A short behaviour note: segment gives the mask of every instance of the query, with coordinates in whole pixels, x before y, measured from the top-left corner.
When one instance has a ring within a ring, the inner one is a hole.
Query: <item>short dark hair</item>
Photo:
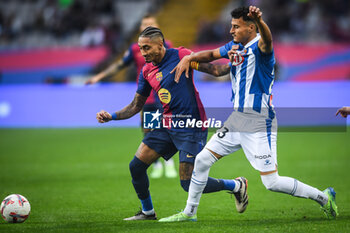
[[[161,37],[163,41],[164,44],[164,36],[160,29],[155,27],[150,26],[146,28],[140,33],[139,37],[144,37],[151,38],[151,39],[155,37]]]
[[[242,16],[244,21],[253,21],[249,16],[248,18],[249,8],[250,7],[241,7],[234,9],[231,13],[232,18],[237,19],[241,18]]]

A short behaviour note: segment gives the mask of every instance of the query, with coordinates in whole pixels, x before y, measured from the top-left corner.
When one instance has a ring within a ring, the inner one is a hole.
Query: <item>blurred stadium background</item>
[[[270,27],[273,34],[277,63],[277,72],[274,90],[274,104],[276,108],[293,107],[337,108],[350,103],[350,3],[346,0],[327,1],[297,0],[250,0],[222,0],[218,1],[204,0],[106,0],[102,1],[84,0],[0,0],[0,127],[102,127],[95,122],[95,113],[101,109],[109,111],[117,110],[129,103],[136,90],[135,78],[136,74],[135,67],[128,68],[99,85],[84,86],[84,82],[91,76],[122,56],[130,43],[136,40],[140,21],[145,14],[152,13],[156,16],[167,39],[173,42],[174,47],[185,46],[195,51],[219,47],[232,39],[229,33],[230,25],[230,11],[237,6],[255,4],[262,8],[264,18]],[[230,107],[230,84],[226,76],[215,80],[207,75],[195,71],[196,82],[205,106],[210,107]],[[106,126],[131,126],[138,127],[138,119],[137,115],[133,119],[112,123]],[[38,120],[37,113],[46,114]],[[69,115],[73,112],[79,116],[73,118]]]

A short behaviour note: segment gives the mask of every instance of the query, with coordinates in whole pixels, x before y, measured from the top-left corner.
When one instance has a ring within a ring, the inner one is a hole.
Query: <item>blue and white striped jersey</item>
[[[275,116],[272,104],[272,93],[271,93],[274,80],[274,70],[275,60],[273,51],[269,54],[262,53],[258,47],[258,42],[261,37],[258,33],[256,37],[244,46],[240,44],[237,53],[233,60],[230,73],[232,85],[232,100],[235,111],[269,117],[271,120]],[[228,51],[232,50],[232,45],[238,45],[232,41],[220,48],[221,57],[228,58]]]

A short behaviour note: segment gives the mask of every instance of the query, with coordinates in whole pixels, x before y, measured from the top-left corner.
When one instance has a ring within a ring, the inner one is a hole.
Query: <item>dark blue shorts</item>
[[[166,160],[170,159],[178,150],[179,152],[179,161],[182,162],[194,163],[195,157],[204,147],[206,143],[207,137],[207,131],[195,132],[175,132],[163,128],[159,129],[155,129],[148,133],[143,140],[146,145],[160,154]]]

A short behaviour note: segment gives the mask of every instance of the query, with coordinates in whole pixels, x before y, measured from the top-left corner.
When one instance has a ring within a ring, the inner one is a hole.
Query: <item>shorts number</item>
[[[218,133],[217,135],[219,138],[223,138],[226,134],[226,133],[230,131],[225,127],[224,126],[224,131]]]

